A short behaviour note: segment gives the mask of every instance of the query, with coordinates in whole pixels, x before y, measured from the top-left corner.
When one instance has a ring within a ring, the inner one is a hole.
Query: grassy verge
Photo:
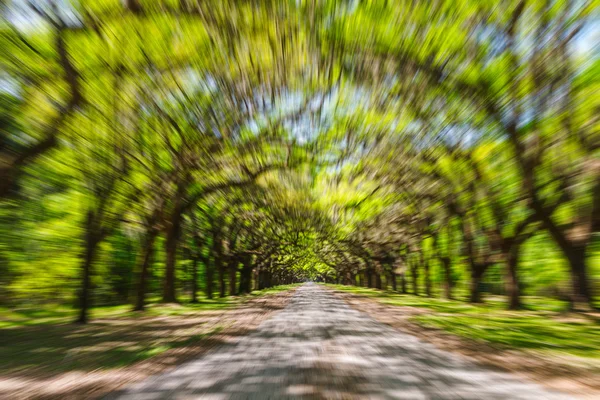
[[[163,304],[150,302],[145,313],[134,312],[131,305],[123,305],[95,307],[90,310],[90,319],[141,318],[149,316],[180,315],[188,313],[225,309],[239,303],[239,298],[226,297],[209,300],[203,300],[198,303]],[[51,304],[40,307],[26,307],[14,309],[0,307],[0,329],[7,329],[28,326],[63,324],[70,323],[76,319],[77,309],[63,305]]]
[[[574,314],[565,313],[564,303],[553,299],[536,297],[524,297],[526,309],[518,311],[505,311],[505,299],[498,297],[488,297],[485,304],[475,305],[457,301],[424,297],[372,289],[335,285],[328,285],[335,289],[375,299],[380,302],[392,306],[407,306],[420,308],[429,311],[412,317],[409,320],[425,327],[434,327],[465,338],[503,346],[511,349],[528,350],[559,356],[575,356],[600,361],[600,322],[598,318],[590,315]]]
[[[266,295],[275,294],[295,288],[303,285],[303,283],[296,283],[298,284],[293,284],[276,286],[269,288],[261,290],[254,291],[249,294],[249,296],[259,296]]]
[[[91,323],[84,325],[73,324],[77,310],[62,306],[46,306],[42,308],[10,310],[5,308],[0,310],[0,374],[27,372],[52,375],[58,373],[72,371],[89,371],[122,367],[160,354],[168,350],[187,346],[220,332],[230,321],[223,321],[221,311],[231,308],[235,308],[256,297],[270,295],[291,289],[293,285],[277,287],[255,292],[248,296],[230,297],[205,300],[195,304],[188,303],[176,304],[150,304],[146,312],[131,312],[132,307],[128,305],[95,308],[91,310]]]
[[[192,314],[197,312],[222,310],[236,306],[251,298],[266,295],[279,293],[296,287],[301,284],[294,284],[290,285],[283,285],[251,292],[250,295],[208,299],[202,299],[197,303],[190,303],[186,301],[176,304],[161,304],[159,298],[149,299],[147,309],[144,313],[134,312],[130,304],[113,306],[95,307],[90,310],[90,319],[123,318],[144,318],[150,316],[170,316]],[[51,304],[40,307],[24,307],[13,309],[6,307],[0,307],[0,329],[28,326],[60,324],[73,322],[77,315],[77,310],[72,307],[56,304]]]

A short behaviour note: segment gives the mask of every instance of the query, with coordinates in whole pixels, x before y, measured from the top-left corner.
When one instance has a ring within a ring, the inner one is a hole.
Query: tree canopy
[[[486,2],[475,1],[225,0],[107,0],[81,1],[37,0],[28,3],[1,1],[0,49],[0,302],[9,303],[29,301],[73,302],[80,311],[78,322],[87,322],[90,305],[129,301],[140,311],[151,297],[174,303],[185,294],[194,302],[200,289],[208,297],[240,294],[282,283],[311,280],[361,285],[418,293],[483,301],[482,292],[507,294],[509,308],[520,308],[522,292],[563,297],[576,309],[594,307],[600,277],[598,239],[600,224],[600,61],[598,45],[598,3],[545,0]]]

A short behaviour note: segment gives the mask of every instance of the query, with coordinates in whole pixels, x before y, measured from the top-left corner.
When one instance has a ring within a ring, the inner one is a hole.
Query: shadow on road
[[[519,381],[511,375],[484,369],[420,341],[413,336],[400,333],[352,309],[345,303],[318,286],[309,284],[299,288],[287,308],[262,324],[257,330],[237,343],[224,346],[167,374],[154,377],[108,398],[115,399],[177,399],[200,398],[212,399],[283,398],[378,398],[499,399],[566,398],[546,391],[536,385]]]

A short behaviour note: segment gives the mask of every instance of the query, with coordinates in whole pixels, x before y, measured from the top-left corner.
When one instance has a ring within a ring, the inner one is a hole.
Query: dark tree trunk
[[[84,324],[88,322],[88,312],[90,305],[91,277],[91,271],[95,256],[98,244],[101,240],[102,236],[95,222],[95,214],[90,210],[87,215],[85,229],[85,247],[82,259],[82,283],[79,302],[80,310],[78,318],[76,322]]]
[[[392,271],[389,276],[390,278],[392,289],[395,293],[397,290],[397,283],[396,274]]]
[[[237,295],[237,286],[236,288],[237,272],[239,261],[235,259],[231,261],[231,262],[228,269],[229,269],[229,296],[233,296]]]
[[[240,275],[238,291],[239,295],[247,293],[246,284],[246,271],[245,273],[246,266],[242,264],[242,267],[240,271]]]
[[[252,269],[252,267],[247,265],[243,265],[240,275],[240,279],[239,292],[241,295],[242,293],[247,294],[251,292]]]
[[[431,297],[431,287],[430,272],[430,268],[429,259],[426,259],[423,264],[424,268],[425,288],[425,292],[427,297]]]
[[[587,228],[585,223],[580,223],[576,225],[568,231],[556,225],[550,214],[547,214],[539,202],[534,202],[533,206],[540,221],[543,222],[550,235],[557,244],[567,259],[570,268],[571,282],[572,287],[570,300],[572,309],[585,311],[595,307],[592,302],[593,297],[590,285],[586,262],[586,250],[593,236],[598,230],[597,228],[600,224],[595,216],[600,212],[600,184],[597,184],[595,188],[592,214],[590,224]]]
[[[148,274],[154,248],[155,239],[158,233],[156,230],[150,229],[147,233],[142,250],[141,261],[139,272],[139,278],[137,288],[137,292],[136,303],[134,311],[143,311],[145,307],[145,303],[146,285]]]
[[[486,268],[486,266],[479,262],[477,260],[472,228],[470,224],[465,219],[464,214],[457,214],[458,219],[459,229],[463,234],[464,242],[465,254],[468,258],[470,267],[470,296],[469,301],[472,303],[479,303],[482,301],[481,296],[481,280]]]
[[[516,310],[521,308],[520,293],[519,281],[518,277],[517,268],[520,244],[514,243],[511,247],[505,254],[505,257],[507,266],[506,291],[509,298],[509,303],[508,308],[511,310]]]
[[[88,322],[88,313],[90,305],[91,275],[91,270],[96,251],[97,245],[98,242],[93,238],[89,238],[83,258],[82,269],[82,285],[80,295],[80,313],[77,322],[84,324]]]
[[[256,290],[260,290],[264,288],[264,273],[261,267],[259,266],[257,271],[257,275],[255,288]]]
[[[212,246],[211,250],[212,258],[212,262],[207,265],[206,273],[207,277],[207,297],[213,299],[213,294],[214,274],[216,270],[218,276],[219,292],[220,298],[223,289],[222,282],[222,244],[220,234],[219,225],[214,225],[212,232]]]
[[[446,241],[447,242],[445,256],[443,251],[441,242],[439,239],[440,232],[437,230],[433,236],[434,244],[434,248],[441,263],[444,275],[443,287],[444,293],[445,298],[452,299],[452,271],[450,254],[449,245],[451,230],[450,226],[447,226],[446,229],[447,234]]]
[[[472,265],[471,271],[470,294],[470,303],[482,303],[480,284],[481,286],[481,280],[485,270],[485,266],[477,264]]]
[[[258,267],[253,270],[254,290],[259,290],[260,282],[259,283],[260,275],[260,266],[258,265],[256,266]]]
[[[447,299],[452,299],[452,278],[451,261],[450,257],[441,257],[440,260],[441,260],[444,272],[444,294]]]
[[[261,290],[266,288],[267,286],[267,272],[265,269],[261,269],[259,272],[258,283],[258,290]]]
[[[220,237],[220,233],[217,229],[213,233],[213,240],[212,251],[214,263],[214,270],[216,268],[219,291],[219,297],[225,297],[225,278],[224,280],[225,270],[224,272],[225,266],[223,260],[223,249],[222,242]]]
[[[262,270],[262,282],[261,289],[264,289],[269,287],[271,282],[270,273],[268,270],[264,270],[263,272]]]
[[[584,245],[579,246],[575,245],[571,245],[570,248],[566,249],[565,254],[569,262],[572,286],[571,305],[572,309],[577,310],[587,310],[591,307],[593,307],[592,301],[592,297],[589,283],[589,279],[586,266],[586,246]]]
[[[382,285],[381,276],[379,273],[374,273],[375,287],[377,289],[382,289]]]
[[[54,133],[36,144],[24,150],[17,158],[14,163],[0,167],[0,198],[4,198],[8,197],[13,189],[18,186],[17,182],[25,166],[40,155],[55,147],[58,143],[56,136],[57,129],[52,129]],[[56,123],[56,128],[63,122],[66,116],[60,116]]]
[[[401,284],[401,292],[404,294],[408,293],[407,292],[407,286],[405,273],[404,272],[400,274]]]
[[[274,286],[274,281],[275,283],[276,279],[275,275],[271,272],[269,270],[266,275],[266,281],[265,288],[269,288],[273,286]]]
[[[343,272],[341,276],[341,280],[342,284],[346,286],[349,285],[349,273],[345,272]]]
[[[219,265],[218,270],[219,291],[219,297],[223,298],[223,296],[224,298],[226,293],[225,274],[225,266],[223,265]]]
[[[213,298],[213,294],[214,288],[213,290],[214,278],[214,268],[213,261],[211,260],[207,257],[205,264],[205,277],[206,281],[205,286],[205,294],[208,299],[212,299]]]
[[[177,246],[177,241],[174,228],[170,228],[167,232],[167,235],[165,243],[166,259],[166,264],[163,285],[163,302],[169,303],[170,302],[176,302],[175,291],[175,270]]]
[[[171,221],[166,233],[166,238],[165,245],[167,258],[165,272],[163,290],[163,302],[172,303],[177,301],[175,293],[175,275],[177,248],[179,239],[181,220],[181,210],[177,206],[172,215]]]
[[[418,266],[414,262],[411,267],[412,283],[412,287],[413,293],[414,295],[418,295]]]
[[[367,287],[371,287],[370,276],[370,272],[367,268],[364,272],[364,286]]]
[[[197,303],[198,301],[197,297],[198,281],[198,277],[197,264],[198,260],[194,257],[192,261],[191,281],[191,302],[193,303]]]

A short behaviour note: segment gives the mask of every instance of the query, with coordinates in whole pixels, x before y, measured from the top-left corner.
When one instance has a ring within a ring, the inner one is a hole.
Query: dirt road
[[[533,383],[523,381],[509,374],[492,371],[476,365],[459,356],[442,351],[410,335],[401,333],[353,309],[326,289],[314,284],[306,284],[298,289],[286,308],[261,324],[257,330],[234,343],[222,346],[197,359],[182,365],[171,372],[153,377],[108,397],[110,399],[260,399],[298,398],[315,399],[351,399],[355,398],[388,399],[567,399],[566,395],[551,392]]]

